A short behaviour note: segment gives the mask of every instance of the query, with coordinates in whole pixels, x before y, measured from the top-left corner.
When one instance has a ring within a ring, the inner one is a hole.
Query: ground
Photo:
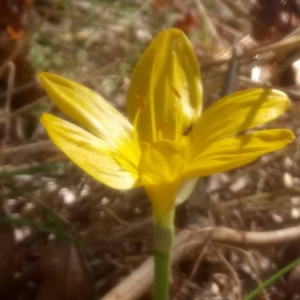
[[[297,139],[284,150],[266,155],[253,163],[236,170],[201,179],[189,200],[177,208],[175,249],[171,275],[171,299],[251,299],[245,297],[268,278],[300,257],[300,182],[298,141],[300,108],[299,79],[299,35],[298,31],[300,8],[296,1],[196,0],[141,0],[107,1],[102,0],[71,1],[37,0],[22,4],[15,0],[5,1],[21,8],[13,15],[9,6],[0,7],[0,132],[2,140],[0,153],[0,201],[0,299],[76,300],[82,299],[117,300],[116,293],[121,291],[122,299],[151,299],[152,212],[149,200],[142,189],[121,192],[105,187],[85,174],[72,163],[52,144],[39,121],[40,114],[45,111],[62,116],[45,95],[35,75],[40,71],[49,71],[78,81],[95,90],[116,107],[123,112],[131,72],[139,56],[154,36],[164,28],[177,27],[184,31],[193,43],[202,73],[204,90],[204,106],[208,107],[227,92],[260,86],[277,88],[287,93],[291,100],[290,109],[281,117],[263,128],[292,128]],[[300,276],[300,269],[296,261],[294,269],[281,276],[253,299],[298,299]],[[240,64],[238,73],[227,73],[233,61]],[[231,61],[233,47],[239,50]],[[141,279],[137,284],[134,275]]]

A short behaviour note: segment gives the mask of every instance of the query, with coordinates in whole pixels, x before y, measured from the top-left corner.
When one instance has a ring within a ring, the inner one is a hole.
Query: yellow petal
[[[181,183],[182,177],[182,170],[184,169],[185,159],[185,148],[172,141],[165,140],[161,140],[143,150],[139,166],[140,180],[146,191],[152,203],[153,209],[155,216],[156,222],[160,224],[159,220],[175,205],[175,199]]]
[[[141,141],[152,142],[162,138],[167,139],[175,140],[176,136],[180,135],[183,129],[191,123],[194,119],[200,115],[202,102],[202,90],[200,73],[197,59],[191,44],[185,35],[179,29],[169,29],[158,34],[140,58],[133,72],[127,96],[127,114],[132,124],[137,123],[137,128]]]
[[[275,119],[283,113],[287,108],[289,104],[289,99],[285,94],[277,90],[267,89],[250,89],[252,90],[239,91],[222,98],[206,110],[196,122],[193,129],[193,136],[192,134],[194,152],[197,153],[206,145],[216,140],[225,138],[252,128]]]
[[[43,114],[41,121],[55,145],[59,148],[77,165],[87,173],[104,184],[113,188],[120,189],[128,189],[137,185],[138,173],[135,165],[129,159],[126,154],[126,148],[124,152],[121,146],[118,153],[109,143],[84,130],[75,125],[56,117],[48,114]]]
[[[60,110],[77,122],[82,125],[92,133],[116,148],[121,144],[127,146],[126,152],[132,160],[139,155],[139,146],[134,142],[132,137],[133,127],[123,115],[114,108],[99,95],[91,90],[75,82],[54,74],[48,73],[40,73],[39,76],[43,86],[51,99]]]
[[[281,149],[291,143],[294,139],[294,135],[292,131],[283,129],[275,129],[271,130],[263,130],[248,134],[235,137],[232,137],[217,141],[209,145],[198,154],[188,165],[184,173],[184,177],[201,177],[210,175],[216,173],[230,170],[244,165],[253,161],[263,154]]]

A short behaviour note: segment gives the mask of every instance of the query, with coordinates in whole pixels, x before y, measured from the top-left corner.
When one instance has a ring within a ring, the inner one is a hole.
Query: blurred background
[[[95,90],[123,113],[131,72],[140,55],[155,35],[165,28],[174,27],[181,29],[191,40],[197,56],[203,79],[205,108],[226,94],[238,90],[257,87],[274,87],[287,93],[292,101],[288,113],[263,128],[290,128],[298,137],[300,121],[300,1],[293,0],[36,0],[0,0],[0,216],[0,299],[17,300],[60,300],[101,299],[123,279],[127,277],[152,254],[152,224],[150,204],[143,190],[138,189],[126,192],[120,192],[106,187],[95,181],[74,165],[52,144],[39,121],[42,111],[63,116],[46,96],[37,79],[38,71],[49,71],[77,81]],[[223,226],[242,231],[271,231],[293,227],[300,232],[300,181],[298,138],[294,143],[285,149],[265,156],[243,168],[201,179],[195,191],[187,202],[178,207],[176,221],[177,231],[196,231],[207,226]],[[235,246],[229,241],[221,245],[211,241],[185,253],[172,269],[171,279],[171,299],[240,299],[273,274],[300,256],[299,238],[292,242],[283,242],[275,247],[268,242],[262,247]],[[254,299],[300,299],[300,266],[283,276]],[[132,290],[125,299],[151,299],[151,289],[146,289],[141,297]]]

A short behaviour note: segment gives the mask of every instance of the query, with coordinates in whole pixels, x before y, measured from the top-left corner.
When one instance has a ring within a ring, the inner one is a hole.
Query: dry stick
[[[125,226],[129,226],[130,224],[130,223],[122,219],[110,208],[104,205],[102,205],[101,208],[105,214],[106,214],[110,217],[115,221],[121,225]]]
[[[205,8],[201,2],[200,0],[194,0],[196,6],[199,12],[200,16],[204,21],[214,41],[221,45],[225,43],[224,42],[221,38],[214,26],[210,19],[209,15],[207,13]]]
[[[238,300],[241,300],[242,298],[242,289],[240,281],[236,272],[234,269],[220,252],[213,246],[212,247],[216,254],[219,258],[226,266],[232,275],[233,278],[236,283],[236,285],[238,288]]]
[[[23,106],[20,108],[16,110],[11,112],[6,118],[0,118],[0,124],[5,123],[5,121],[7,118],[11,118],[24,113],[31,110],[31,109],[44,100],[46,100],[48,98],[46,95],[35,100],[28,104]]]
[[[246,50],[241,54],[236,56],[236,59],[242,59],[252,57],[258,54],[262,54],[267,52],[276,51],[287,51],[294,48],[298,46],[300,42],[300,36],[294,36],[274,43],[270,45],[260,47],[247,50]],[[231,58],[228,54],[228,57],[209,61],[206,63],[201,64],[201,69],[206,69],[212,67],[221,65],[226,63],[230,61],[232,59]]]
[[[282,43],[282,41],[286,41],[294,37],[295,38],[299,37],[300,29],[300,27],[297,27],[296,29],[286,36],[280,41],[277,43]],[[278,73],[284,69],[289,64],[290,64],[298,59],[299,54],[295,53],[292,58],[288,59],[291,61],[285,62],[285,64],[279,68],[278,69],[275,74],[273,72],[272,76],[276,75]],[[275,88],[283,91],[288,93],[293,96],[299,97],[299,92],[297,91],[292,91],[294,90],[289,88],[275,87],[273,84],[273,88]],[[270,88],[268,87],[270,87],[267,83],[269,79],[269,78],[264,80],[266,81],[262,82],[255,82],[251,81],[251,79],[246,78],[246,79],[249,83],[256,84],[257,86]],[[274,55],[273,56],[269,55],[270,56],[266,57],[259,62],[260,64],[272,59]],[[295,46],[296,48],[297,46],[297,42]]]
[[[278,245],[285,243],[300,241],[300,225],[292,228],[266,232],[243,232],[224,227],[217,227],[215,228],[209,227],[196,231],[182,232],[176,237],[171,258],[171,264],[173,265],[179,262],[190,253],[196,250],[199,246],[205,242],[207,235],[211,234],[211,241],[224,244],[246,248],[251,248],[268,247]],[[105,300],[135,300],[140,298],[145,292],[149,290],[153,282],[153,274],[154,266],[152,257],[150,257],[138,268],[134,271],[107,294],[100,299]]]
[[[34,203],[43,208],[47,211],[51,213],[65,225],[66,225],[69,229],[71,225],[72,225],[70,221],[69,221],[61,214],[52,208],[47,204],[39,199],[30,194],[26,192],[23,192],[24,195],[28,198]],[[22,193],[21,189],[20,192]]]
[[[184,280],[182,284],[180,285],[179,289],[174,298],[177,299],[181,293],[185,286],[187,281],[189,281],[193,280],[194,276],[195,276],[200,264],[201,263],[203,259],[210,241],[211,236],[212,232],[211,233],[211,234],[207,236],[206,240],[205,240],[201,250],[197,258],[196,262],[192,267],[192,269],[189,276],[187,280]]]
[[[142,4],[141,5],[137,10],[138,11],[134,12],[132,16],[131,15],[132,20],[136,19],[139,15],[140,14],[152,4],[153,0],[148,0],[146,1]]]
[[[147,218],[142,220],[142,221],[131,224],[130,225],[130,226],[124,228],[118,231],[114,234],[113,239],[117,239],[122,237],[131,233],[138,228],[139,229],[140,229],[147,226],[151,225],[153,223],[153,219],[152,216]]]
[[[21,92],[28,91],[26,90],[33,88],[36,84],[37,86],[37,82],[33,82],[35,81],[28,83],[27,83],[18,87],[13,89],[12,95],[14,95]],[[7,96],[7,92],[6,91],[1,93],[0,94],[0,99],[5,98]]]
[[[226,31],[232,35],[237,38],[242,39],[244,36],[241,32],[226,24],[225,22],[218,19],[214,19],[212,15],[211,18],[211,22],[220,28],[221,28]]]
[[[250,22],[254,22],[258,25],[263,29],[267,28],[267,26],[262,23],[255,17],[248,13],[242,9],[235,3],[228,0],[222,0],[222,4],[224,1],[227,6],[228,7],[233,11],[235,11],[236,15],[244,17],[246,19],[252,21]]]
[[[245,204],[252,203],[257,201],[261,202],[269,200],[270,198],[274,196],[274,193],[269,192],[265,192],[265,193],[256,194],[244,197],[232,199],[225,202],[220,203],[220,206],[223,208],[231,209]],[[281,191],[276,191],[277,195],[279,193],[286,190],[279,190]]]
[[[2,154],[6,155],[7,154],[14,154],[22,152],[22,154],[28,153],[33,154],[38,152],[43,151],[46,149],[49,149],[52,145],[55,150],[52,140],[46,140],[44,141],[40,141],[28,144],[12,147],[3,149],[2,152]]]
[[[5,122],[5,126],[4,141],[5,141],[9,140],[10,130],[10,120],[8,117],[10,113],[11,107],[11,100],[14,88],[15,79],[15,75],[16,71],[15,65],[13,62],[9,62],[8,67],[7,65],[8,71],[7,87],[6,96],[5,107],[4,112]]]
[[[237,252],[242,254],[248,261],[249,266],[250,264],[251,276],[252,280],[254,280],[258,286],[262,284],[262,282],[257,275],[257,268],[258,267],[254,266],[254,259],[253,254],[243,249],[233,246],[215,243],[213,244],[215,245],[213,246],[226,248]],[[261,296],[262,296],[264,300],[271,300],[268,295],[265,289],[261,291]]]
[[[15,76],[15,66],[13,62],[9,62],[7,66],[8,70],[7,90],[6,93],[7,93],[4,110],[4,137],[2,141],[1,140],[0,155],[0,165],[4,162],[1,162],[5,159],[5,155],[3,151],[5,148],[5,144],[9,141],[10,137],[10,120],[8,117],[10,113],[11,105],[11,100],[14,86]]]
[[[213,232],[212,230],[211,232],[206,238],[204,242],[204,244],[202,250],[199,255],[195,264],[196,265],[194,265],[188,280],[191,281],[195,276],[198,268],[206,252],[206,250],[208,246],[211,239],[211,236]]]

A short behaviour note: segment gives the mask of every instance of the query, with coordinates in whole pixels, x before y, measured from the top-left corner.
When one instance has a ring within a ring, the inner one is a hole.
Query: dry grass
[[[260,86],[274,86],[288,93],[293,102],[285,116],[266,126],[290,128],[299,136],[299,85],[285,82],[287,66],[297,59],[299,35],[295,33],[297,42],[275,28],[271,33],[258,42],[252,38],[251,24],[255,22],[256,28],[264,28],[259,19],[254,22],[250,1],[243,0],[187,1],[143,1],[139,0],[115,1],[67,1],[61,6],[52,9],[50,1],[36,1],[28,7],[28,29],[23,40],[15,43],[7,41],[4,32],[2,38],[11,49],[2,61],[16,51],[28,57],[34,71],[29,80],[17,81],[17,75],[10,79],[10,85],[4,84],[0,100],[4,108],[10,96],[14,105],[0,116],[0,125],[4,132],[1,148],[0,196],[7,211],[1,211],[0,242],[11,246],[4,250],[0,246],[0,256],[15,262],[15,266],[0,264],[0,272],[6,268],[8,276],[0,280],[0,288],[15,286],[12,299],[78,299],[75,295],[81,295],[81,299],[93,299],[89,291],[94,289],[96,299],[100,299],[122,279],[132,273],[152,252],[151,207],[143,190],[120,192],[108,188],[96,182],[67,160],[51,143],[38,121],[41,111],[50,111],[59,114],[35,83],[35,71],[51,71],[76,80],[94,89],[119,109],[123,110],[131,71],[140,54],[154,35],[163,29],[176,25],[186,30],[195,48],[202,70],[206,107],[218,99],[233,44],[238,43],[243,50],[237,58],[241,65],[236,89]],[[211,226],[224,226],[243,231],[268,231],[300,225],[300,173],[298,143],[297,139],[291,146],[277,153],[267,155],[252,164],[230,172],[203,179],[189,201],[178,208],[176,226],[182,230],[193,230]],[[263,249],[250,249],[225,243],[221,245],[208,240],[206,244],[193,249],[172,268],[172,299],[239,299],[276,271],[300,256],[299,247],[293,243],[284,243],[278,246],[268,246]],[[288,299],[299,290],[287,276],[273,285],[257,299]],[[58,278],[62,286],[67,285],[66,278],[73,284],[73,291],[66,296],[49,278]],[[261,77],[256,82],[251,75],[255,67],[261,67]],[[36,95],[21,87],[26,83],[35,86]],[[17,74],[27,68],[15,61]],[[19,91],[26,98],[35,98],[25,102],[15,94]],[[74,271],[80,273],[80,283],[72,275]],[[152,299],[148,290],[141,299]],[[53,293],[53,298],[45,298],[49,290]],[[68,275],[62,275],[62,269],[69,269]],[[58,257],[59,264],[52,262]],[[10,233],[14,229],[15,239]]]

